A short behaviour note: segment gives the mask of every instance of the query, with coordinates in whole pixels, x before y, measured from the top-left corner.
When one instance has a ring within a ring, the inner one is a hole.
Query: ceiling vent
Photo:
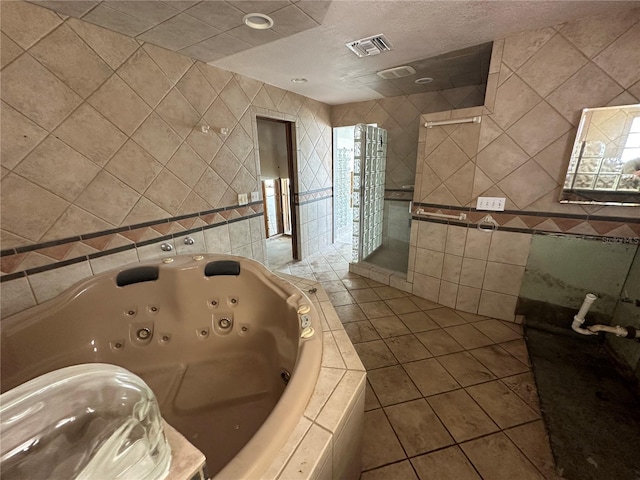
[[[380,34],[372,36],[344,44],[359,57],[363,57],[377,55],[384,51],[389,51],[393,48],[389,41],[385,38],[383,34]]]
[[[413,67],[405,65],[406,66],[400,66],[384,70],[377,72],[378,76],[386,80],[401,78],[412,75],[416,73],[416,71]]]

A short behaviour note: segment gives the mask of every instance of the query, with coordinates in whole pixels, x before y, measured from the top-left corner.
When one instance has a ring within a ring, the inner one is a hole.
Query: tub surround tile
[[[345,369],[346,367],[334,338],[331,332],[323,332],[323,342],[322,367]]]
[[[331,462],[333,443],[333,437],[330,433],[317,425],[313,424],[306,433],[279,476],[279,478],[288,479],[302,479],[311,478],[311,473],[323,466],[326,461]]]
[[[29,282],[33,291],[36,300],[39,304],[56,296],[77,282],[91,276],[92,272],[88,261],[84,261],[56,269],[43,272],[37,275],[30,275]]]
[[[321,367],[314,391],[305,410],[304,415],[311,420],[315,420],[318,415],[323,408],[344,375],[345,371],[340,369]]]
[[[168,475],[171,478],[175,478],[192,479],[194,475],[205,465],[205,456],[190,443],[186,440],[187,439],[165,421],[163,421],[163,430],[171,449],[172,459]]]
[[[365,371],[365,369],[346,332],[341,328],[332,331],[336,344],[348,370]]]
[[[319,425],[327,429],[336,436],[339,436],[342,432],[351,410],[344,408],[344,405],[357,405],[357,401],[364,392],[366,380],[366,375],[363,371],[359,372],[353,371],[347,371],[340,380],[321,410],[315,421]],[[363,408],[364,398],[359,408]]]

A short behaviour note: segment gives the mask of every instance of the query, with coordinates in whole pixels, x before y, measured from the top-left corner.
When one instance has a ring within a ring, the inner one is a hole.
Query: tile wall
[[[532,234],[560,233],[602,240],[602,236],[625,242],[640,238],[640,208],[560,204],[558,200],[582,108],[638,103],[640,96],[640,50],[640,8],[622,13],[586,18],[539,30],[522,32],[494,43],[485,106],[423,115],[420,122],[482,115],[482,124],[464,124],[420,129],[419,134],[409,272],[408,277],[413,293],[461,310],[512,321]],[[477,196],[506,197],[506,211],[491,214],[500,227],[492,233],[478,231],[477,224],[488,213],[475,210]],[[452,215],[467,214],[466,219],[449,223],[414,215],[419,207],[428,212]]]
[[[503,231],[486,232],[473,228],[418,220],[411,239],[412,254],[410,255],[408,277],[413,279],[413,293],[440,304],[462,311],[507,320],[513,321],[516,304],[530,249],[532,234]]]
[[[332,242],[330,233],[332,178],[330,107],[319,102],[206,64],[182,55],[26,2],[2,2],[2,77],[0,123],[2,139],[0,144],[2,273],[4,281],[17,280],[21,285],[39,282],[34,277],[53,267],[91,274],[98,258],[102,264],[111,253],[130,261],[145,260],[148,251],[159,252],[161,243],[185,240],[181,236],[216,237],[215,245],[196,239],[196,245],[211,251],[229,251],[264,260],[264,234],[253,217],[263,215],[260,203],[238,207],[237,194],[259,191],[259,167],[256,115],[294,122],[297,171],[295,190],[298,196],[299,243],[302,256]],[[18,304],[39,301],[35,286]],[[206,135],[200,131],[201,124],[212,127]],[[233,236],[235,229],[251,234]],[[227,128],[229,133],[221,136],[219,128]],[[3,289],[20,289],[3,283]]]
[[[414,185],[419,126],[422,114],[481,105],[484,101],[485,84],[418,94],[400,96],[333,106],[331,110],[332,125],[336,127],[354,125],[358,123],[375,123],[388,131],[388,140],[386,179],[386,189],[400,188],[404,185]]]

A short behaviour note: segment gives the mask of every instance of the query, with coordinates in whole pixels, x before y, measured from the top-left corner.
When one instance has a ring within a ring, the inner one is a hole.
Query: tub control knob
[[[301,333],[301,338],[306,339],[307,339],[313,336],[315,332],[313,328],[311,327],[306,327]]]
[[[306,304],[305,304],[298,307],[297,312],[299,315],[303,315],[309,313],[310,311],[310,306]]]
[[[161,243],[161,250],[167,252],[169,252],[173,250],[173,246],[171,244],[167,243],[163,243],[162,245]]]
[[[193,245],[195,244],[195,240],[194,239],[190,237],[186,237],[184,240],[184,244],[187,245]]]

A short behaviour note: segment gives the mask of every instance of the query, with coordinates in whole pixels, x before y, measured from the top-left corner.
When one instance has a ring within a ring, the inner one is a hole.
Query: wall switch
[[[246,205],[248,202],[248,195],[245,193],[241,194],[238,194],[238,204],[241,205]]]
[[[500,211],[504,211],[505,207],[505,198],[497,197],[478,197],[476,209],[479,210]]]
[[[255,202],[259,201],[259,192],[255,191],[253,192],[251,192],[251,202]]]

